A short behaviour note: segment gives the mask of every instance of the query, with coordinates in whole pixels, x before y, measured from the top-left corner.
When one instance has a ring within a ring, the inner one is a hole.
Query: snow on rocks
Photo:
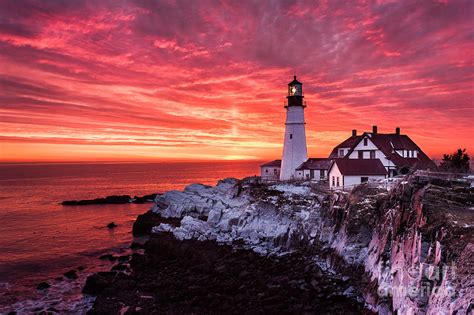
[[[277,184],[269,187],[272,189],[274,189],[278,191],[283,192],[289,195],[306,195],[310,193],[310,187],[291,184],[288,184],[284,183],[286,184]]]
[[[438,294],[425,299],[411,298],[407,296],[392,296],[388,305],[388,299],[379,299],[381,293],[377,289],[383,290],[399,286],[420,289],[421,277],[414,279],[409,277],[413,267],[423,268],[428,263],[437,267],[448,262],[444,260],[447,252],[452,251],[464,261],[472,260],[468,251],[463,250],[470,238],[459,238],[472,223],[472,213],[465,210],[470,200],[467,191],[461,196],[459,190],[468,191],[469,187],[452,189],[447,181],[419,176],[397,181],[390,190],[364,187],[354,189],[351,193],[341,192],[314,193],[310,186],[286,183],[272,185],[232,179],[222,180],[214,187],[197,184],[189,185],[183,192],[173,191],[157,197],[152,211],[164,217],[182,218],[178,228],[164,223],[152,229],[154,233],[171,232],[178,239],[214,240],[219,243],[232,244],[238,243],[262,255],[274,254],[280,255],[308,245],[316,244],[323,249],[334,253],[338,258],[327,257],[326,263],[315,254],[315,259],[329,268],[341,262],[355,268],[362,267],[374,284],[364,294],[365,301],[382,313],[387,313],[391,306],[402,314],[438,308],[449,313],[450,309],[465,311],[462,301],[468,301],[473,294],[467,283],[473,283],[472,276],[457,287],[460,302],[450,307],[451,298]],[[448,218],[455,215],[466,218],[455,227],[450,227]],[[467,273],[466,263],[454,262],[460,271]],[[449,288],[453,282],[444,280],[440,284],[442,288]]]
[[[165,232],[172,232],[177,239],[215,240],[220,243],[230,244],[239,239],[249,248],[261,254],[275,253],[290,248],[299,230],[304,230],[304,226],[310,217],[310,213],[318,209],[319,204],[315,195],[310,193],[310,187],[286,184],[269,186],[245,181],[241,182],[235,179],[226,179],[221,181],[214,187],[197,184],[193,184],[185,188],[183,192],[175,191],[168,192],[158,197],[152,211],[158,213],[163,217],[182,217],[181,224],[178,228],[163,224],[152,229],[154,233]]]

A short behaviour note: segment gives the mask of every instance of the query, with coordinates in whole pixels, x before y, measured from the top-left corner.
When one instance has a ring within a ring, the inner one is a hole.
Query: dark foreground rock
[[[118,226],[118,224],[117,226],[114,222],[110,222],[107,226],[107,228],[112,229]]]
[[[50,284],[46,282],[41,282],[37,285],[37,289],[40,290],[42,290],[50,288]]]
[[[130,265],[132,273],[108,272],[97,273],[88,278],[83,293],[98,295],[90,314],[135,313],[157,313],[174,314],[191,313],[195,314],[224,313],[294,313],[315,312],[319,314],[340,313],[354,314],[367,313],[361,304],[342,295],[350,285],[347,281],[330,276],[305,259],[302,254],[294,254],[278,258],[266,258],[245,250],[235,250],[228,246],[219,246],[215,242],[190,240],[178,241],[169,233],[162,233],[152,236],[145,245],[145,255],[133,255]]]
[[[123,195],[115,196],[117,195],[109,196],[104,198],[100,198],[84,200],[72,200],[64,201],[60,204],[67,206],[88,205],[112,204],[120,204],[135,203],[140,204],[148,202],[152,202],[157,195],[158,194],[151,194],[140,197],[136,196],[132,198],[131,196],[127,195]]]
[[[158,214],[151,211],[150,211],[138,216],[136,220],[133,225],[133,235],[149,235],[153,227],[157,226],[161,223],[166,223],[175,226],[179,226],[181,219],[179,218],[163,218]]]
[[[71,270],[65,273],[64,274],[65,277],[69,279],[73,280],[78,278],[77,271],[75,270]]]

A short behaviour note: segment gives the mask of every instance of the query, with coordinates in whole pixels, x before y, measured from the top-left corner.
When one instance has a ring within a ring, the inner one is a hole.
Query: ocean
[[[131,232],[135,218],[149,209],[151,204],[63,206],[59,203],[65,200],[90,199],[112,195],[143,195],[176,189],[180,190],[190,183],[216,184],[217,180],[229,177],[241,178],[258,174],[258,162],[228,162],[134,163],[38,163],[0,164],[0,313],[16,310],[20,313],[38,312],[43,310],[82,313],[92,304],[93,298],[84,296],[80,293],[86,277],[94,272],[111,269],[112,262],[97,259],[105,253],[125,254],[129,252],[129,246],[133,239]],[[78,279],[71,280],[62,275],[71,269],[78,270]],[[36,290],[37,285],[45,280],[52,286],[46,290]],[[114,222],[119,226],[112,230],[105,228],[109,222]]]

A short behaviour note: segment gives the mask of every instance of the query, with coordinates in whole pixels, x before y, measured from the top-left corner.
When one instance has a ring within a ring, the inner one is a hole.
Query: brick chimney
[[[352,135],[353,137],[357,136],[357,130],[355,129],[352,130]]]
[[[374,124],[372,133],[375,135],[377,134],[377,126],[375,125]]]
[[[395,130],[397,135],[400,135],[400,127],[396,127],[396,129]]]

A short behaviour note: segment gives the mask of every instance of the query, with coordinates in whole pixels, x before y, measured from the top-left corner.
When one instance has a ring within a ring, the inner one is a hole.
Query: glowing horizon
[[[5,1],[0,4],[0,49],[0,162],[219,160],[270,160],[281,158],[287,85],[296,71],[309,105],[305,110],[309,157],[327,157],[333,147],[351,135],[351,130],[369,131],[376,124],[380,133],[394,132],[395,126],[411,137],[430,157],[437,158],[463,147],[474,155],[473,127],[474,111],[472,1],[397,2],[393,1],[351,2],[322,1],[316,5],[312,2],[184,1],[69,2],[27,1]]]

